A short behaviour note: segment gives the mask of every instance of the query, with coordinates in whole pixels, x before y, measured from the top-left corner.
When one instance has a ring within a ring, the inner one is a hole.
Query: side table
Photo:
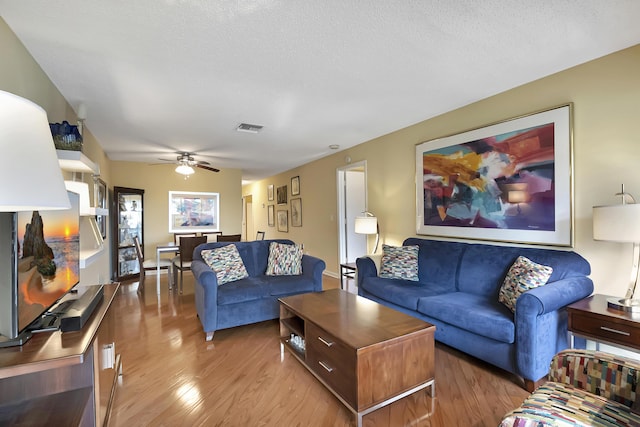
[[[347,284],[344,279],[355,279],[355,275],[357,270],[355,261],[350,263],[340,263],[340,285],[342,290],[347,290]]]
[[[640,316],[631,313],[609,308],[607,302],[608,295],[596,294],[574,303],[568,306],[568,328],[571,335],[571,343],[573,348],[573,336],[579,336],[596,341],[596,345],[600,342],[624,348],[636,352],[640,350]]]

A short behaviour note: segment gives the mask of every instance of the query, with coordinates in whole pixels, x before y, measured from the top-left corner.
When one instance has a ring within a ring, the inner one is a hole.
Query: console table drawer
[[[306,359],[309,367],[351,405],[355,407],[356,401],[356,355],[355,350],[338,341],[335,337],[318,327],[312,324],[307,324],[306,339]]]
[[[574,334],[580,334],[585,336],[608,341],[619,344],[631,346],[637,346],[640,341],[640,329],[628,324],[612,321],[605,318],[587,315],[583,315],[579,313],[572,313],[570,316],[571,329]]]

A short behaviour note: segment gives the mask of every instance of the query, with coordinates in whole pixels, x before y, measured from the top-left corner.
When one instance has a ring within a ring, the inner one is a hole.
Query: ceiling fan
[[[158,159],[162,161],[172,162],[177,164],[175,171],[180,174],[187,176],[191,175],[195,172],[194,167],[203,169],[214,172],[219,172],[220,170],[211,166],[209,162],[203,161],[196,161],[193,156],[194,153],[185,152],[181,152],[177,157],[175,161],[167,159]]]

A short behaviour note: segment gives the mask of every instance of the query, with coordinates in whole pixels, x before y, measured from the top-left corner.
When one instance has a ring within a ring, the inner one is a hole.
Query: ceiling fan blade
[[[206,161],[196,161],[193,163],[199,165],[203,165],[207,166],[211,165],[211,163]]]
[[[170,159],[158,158],[158,160],[168,162],[174,163],[177,161],[172,159],[170,161]]]
[[[214,172],[218,172],[220,171],[219,169],[204,165],[199,162],[200,163],[197,163],[193,166],[200,168]]]

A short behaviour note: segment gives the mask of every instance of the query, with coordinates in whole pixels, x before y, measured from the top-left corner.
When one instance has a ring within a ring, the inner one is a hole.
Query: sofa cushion
[[[269,295],[276,296],[280,296],[287,295],[310,292],[314,292],[314,282],[312,277],[299,275],[297,276],[263,276],[262,280],[268,289]]]
[[[516,301],[521,294],[531,289],[545,285],[553,272],[553,268],[536,263],[523,256],[519,256],[510,268],[505,278],[499,293],[499,302],[501,302],[513,312],[516,310]]]
[[[418,257],[419,247],[416,245],[396,247],[383,244],[383,254],[381,262],[381,266],[379,276],[385,278],[399,279],[413,281],[418,281]]]
[[[217,306],[239,303],[265,298],[269,296],[269,287],[265,285],[265,284],[260,276],[256,277],[249,277],[232,282],[218,287],[217,296]]]
[[[295,244],[283,244],[276,242],[270,242],[269,249],[268,263],[265,275],[281,276],[279,275],[298,275],[302,274],[302,264],[301,262],[303,254],[302,246]]]
[[[418,304],[417,311],[423,314],[462,329],[505,343],[513,343],[515,339],[515,326],[513,320],[513,315],[509,310],[492,298],[461,292],[452,293],[420,298]]]
[[[419,282],[395,279],[388,279],[377,277],[367,277],[365,281],[361,284],[362,289],[381,299],[405,308],[416,311],[419,298],[426,296],[433,295],[448,291],[449,286],[445,285],[431,284],[426,285]]]
[[[216,274],[218,285],[223,285],[227,283],[248,277],[248,274],[241,257],[235,245],[231,244],[220,248],[204,250],[202,252],[202,258]]]

